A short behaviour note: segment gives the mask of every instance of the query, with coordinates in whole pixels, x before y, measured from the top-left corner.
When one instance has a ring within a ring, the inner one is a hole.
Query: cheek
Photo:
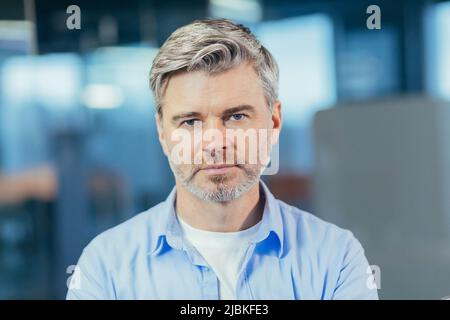
[[[195,164],[195,158],[196,152],[201,152],[201,145],[198,146],[198,148],[194,148],[194,144],[195,140],[192,134],[189,130],[182,130],[173,130],[167,133],[165,142],[167,149],[167,155],[173,163],[181,168],[185,167],[189,167]]]
[[[159,128],[159,139],[163,150],[166,156],[168,156],[171,148],[170,137],[170,132],[167,131],[166,126]]]

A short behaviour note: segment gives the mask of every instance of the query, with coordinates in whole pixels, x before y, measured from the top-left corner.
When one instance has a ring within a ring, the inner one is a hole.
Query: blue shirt
[[[378,299],[377,290],[373,288],[369,266],[361,245],[351,232],[338,227],[274,198],[265,184],[260,180],[260,185],[266,199],[261,224],[251,244],[239,273],[235,296],[239,299]],[[219,299],[218,278],[202,257],[184,238],[174,208],[176,192],[175,186],[165,201],[121,224],[104,232],[91,241],[83,251],[71,280],[71,286],[66,294],[68,299]]]

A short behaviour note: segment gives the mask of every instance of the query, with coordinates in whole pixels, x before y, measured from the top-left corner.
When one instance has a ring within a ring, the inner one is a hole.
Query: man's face
[[[162,108],[162,118],[156,116],[160,141],[176,179],[188,190],[204,200],[220,202],[233,200],[249,190],[258,180],[270,154],[271,146],[277,142],[281,123],[280,102],[276,102],[270,111],[259,79],[251,64],[242,64],[232,69],[212,76],[201,71],[177,74],[171,77],[167,85]]]

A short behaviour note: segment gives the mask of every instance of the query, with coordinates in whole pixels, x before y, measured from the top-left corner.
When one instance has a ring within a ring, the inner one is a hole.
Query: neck
[[[234,200],[226,202],[215,202],[205,201],[199,198],[187,190],[177,181],[176,184],[177,191],[176,200],[176,212],[183,220],[193,227],[204,230],[216,232],[234,232],[244,230],[253,226],[261,220],[264,207],[264,199],[260,195],[259,183],[257,183],[247,192],[238,198]]]

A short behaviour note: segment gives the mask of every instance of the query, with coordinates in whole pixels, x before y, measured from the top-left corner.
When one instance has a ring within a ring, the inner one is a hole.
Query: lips
[[[219,165],[213,165],[207,166],[201,169],[201,170],[218,169],[230,167],[234,167],[236,165],[230,164],[223,164]]]
[[[224,164],[220,165],[209,165],[199,170],[208,174],[223,174],[229,171],[234,170],[232,169],[236,167],[236,165],[228,164]]]

